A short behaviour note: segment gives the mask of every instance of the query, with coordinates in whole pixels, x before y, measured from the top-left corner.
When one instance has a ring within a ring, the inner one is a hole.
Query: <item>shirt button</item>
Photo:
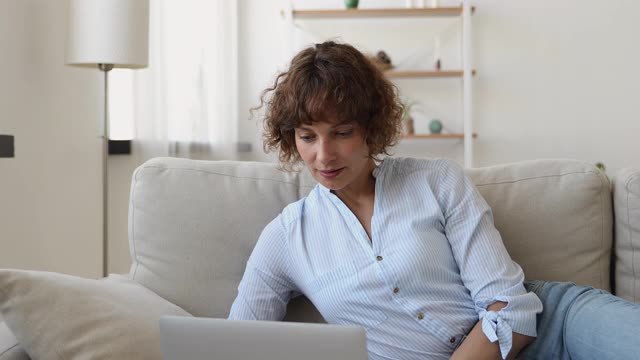
[[[382,261],[383,259],[383,257],[382,256],[378,256],[376,257],[377,261]]]
[[[424,313],[420,312],[419,312],[417,317],[418,317],[419,320],[422,320],[424,317]]]
[[[449,340],[449,342],[453,344],[454,342],[455,344],[456,338],[454,337],[450,337]]]
[[[399,288],[397,287],[396,286],[393,290],[393,293],[396,294],[399,292]]]

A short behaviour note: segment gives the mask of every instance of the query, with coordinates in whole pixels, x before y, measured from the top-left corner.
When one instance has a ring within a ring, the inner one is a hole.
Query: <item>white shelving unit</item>
[[[357,19],[362,18],[383,19],[394,18],[401,19],[405,18],[454,17],[461,17],[462,21],[461,38],[461,62],[462,66],[461,70],[405,71],[391,71],[385,72],[390,79],[399,78],[442,78],[448,77],[462,79],[462,117],[463,129],[462,133],[437,135],[427,134],[408,135],[404,138],[429,140],[436,139],[462,139],[464,148],[464,166],[468,168],[473,167],[474,159],[474,148],[473,139],[478,136],[473,131],[472,105],[473,101],[472,84],[472,78],[475,73],[472,66],[472,15],[475,9],[471,5],[469,0],[462,0],[460,6],[456,7],[361,9],[341,9],[299,10],[294,8],[293,0],[288,2],[288,9],[281,11],[289,28],[287,41],[288,48],[287,53],[288,59],[293,55],[295,47],[294,33],[296,28],[296,21],[313,21],[325,19]]]

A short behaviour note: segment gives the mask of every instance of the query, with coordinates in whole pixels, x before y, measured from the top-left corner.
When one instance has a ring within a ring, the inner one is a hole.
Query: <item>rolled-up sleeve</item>
[[[438,198],[445,220],[445,232],[449,241],[465,287],[469,290],[482,324],[483,332],[492,343],[498,341],[503,359],[506,357],[512,346],[512,332],[534,337],[537,336],[536,327],[536,315],[542,311],[542,303],[534,293],[528,293],[523,285],[524,274],[520,266],[511,259],[494,224],[492,211],[470,180],[456,164],[447,160],[440,167]],[[498,301],[507,302],[507,306],[496,312],[486,310],[487,306]]]
[[[228,318],[234,320],[268,320],[277,321],[282,320],[286,312],[286,307],[289,301],[297,291],[294,283],[289,276],[288,259],[289,254],[286,245],[285,233],[281,221],[281,216],[279,216],[265,227],[249,259],[242,279],[238,288],[238,294],[232,305]]]

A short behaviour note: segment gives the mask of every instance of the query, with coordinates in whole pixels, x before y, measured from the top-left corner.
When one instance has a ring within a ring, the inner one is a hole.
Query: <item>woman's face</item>
[[[371,175],[372,170],[375,164],[369,156],[369,151],[362,128],[355,123],[338,124],[334,121],[313,122],[312,125],[303,125],[295,129],[295,142],[298,153],[315,179],[324,186],[334,191],[347,190],[353,187],[364,186]]]

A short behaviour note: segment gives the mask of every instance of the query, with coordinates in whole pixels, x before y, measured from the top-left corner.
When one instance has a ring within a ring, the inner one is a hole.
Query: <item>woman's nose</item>
[[[330,141],[319,141],[319,147],[317,153],[317,158],[320,162],[325,164],[329,163],[335,159],[335,149],[334,144]]]

